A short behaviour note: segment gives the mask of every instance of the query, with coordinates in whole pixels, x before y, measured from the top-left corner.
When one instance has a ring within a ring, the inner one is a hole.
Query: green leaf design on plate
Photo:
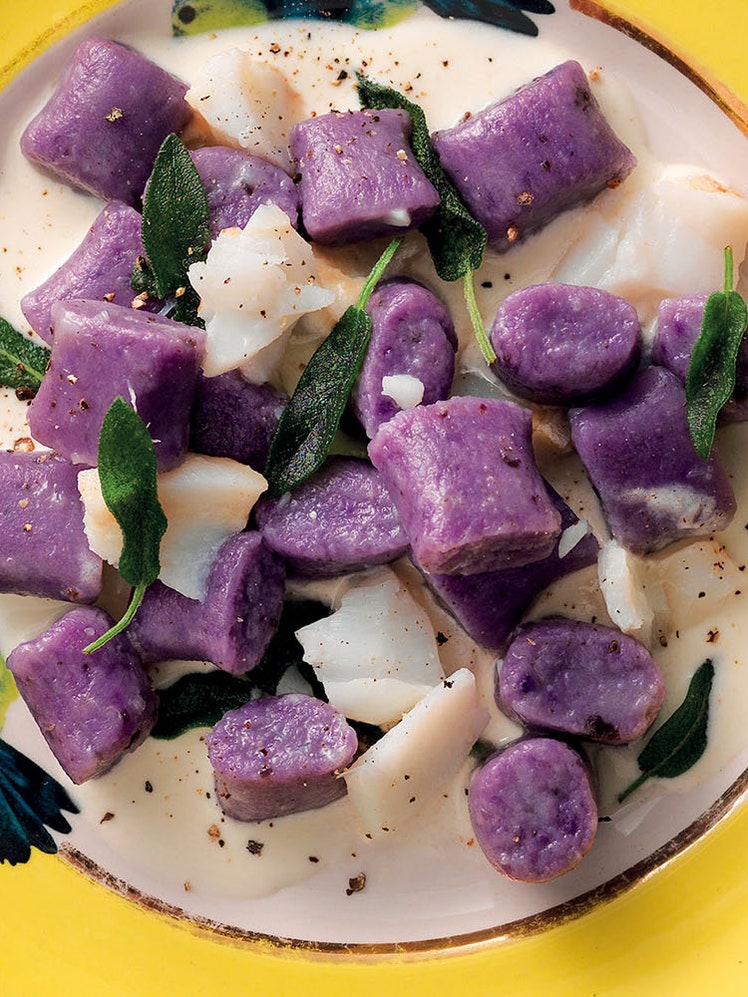
[[[391,27],[408,17],[420,6],[418,0],[354,0],[345,19],[348,22],[362,29],[374,29]]]
[[[178,37],[229,28],[247,26],[265,21],[268,17],[266,5],[260,0],[195,0],[191,1],[175,0],[172,9],[172,30],[174,35]]]

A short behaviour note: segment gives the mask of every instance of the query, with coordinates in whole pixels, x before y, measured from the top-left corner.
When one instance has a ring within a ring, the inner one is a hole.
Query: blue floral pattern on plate
[[[411,13],[421,4],[419,0],[307,0],[175,0],[172,9],[172,27],[175,35],[190,35],[218,29],[252,24],[271,19],[306,18],[343,21],[362,28],[373,29],[393,25]],[[523,34],[534,36],[538,34],[538,25],[525,12],[543,15],[553,14],[555,9],[550,0],[425,0],[425,5],[442,17],[474,19]]]
[[[48,828],[64,834],[71,832],[71,826],[62,811],[77,813],[78,809],[60,784],[26,756],[0,738],[0,863],[7,861],[12,865],[29,861],[32,846],[46,853],[56,853],[57,845]]]

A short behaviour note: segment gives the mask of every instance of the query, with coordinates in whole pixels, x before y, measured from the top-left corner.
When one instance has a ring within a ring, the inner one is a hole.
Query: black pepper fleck
[[[354,877],[349,878],[349,885],[345,892],[347,896],[351,896],[352,894],[360,892],[364,889],[366,882],[366,873],[361,872]]]

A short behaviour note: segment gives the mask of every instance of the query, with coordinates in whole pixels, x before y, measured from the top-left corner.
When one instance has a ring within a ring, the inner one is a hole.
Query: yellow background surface
[[[255,997],[364,997],[468,995],[499,997],[657,997],[671,994],[678,997],[747,997],[748,985],[748,807],[741,808],[696,845],[628,893],[577,920],[537,936],[434,957],[341,957],[282,952],[215,938],[142,909],[92,883],[54,857],[35,854],[28,866],[0,868],[0,993],[5,997],[57,997],[246,994]],[[604,4],[664,40],[685,59],[748,103],[748,5],[742,0],[631,0]],[[106,0],[81,4],[72,0],[0,0],[0,83],[9,79],[8,60],[18,69],[45,46],[87,17],[111,4]]]

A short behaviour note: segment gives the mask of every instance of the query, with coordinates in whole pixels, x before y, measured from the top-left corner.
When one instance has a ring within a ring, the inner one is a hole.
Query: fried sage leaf
[[[299,485],[321,466],[329,453],[352,388],[363,361],[372,331],[372,323],[365,306],[370,296],[402,242],[402,238],[396,238],[390,243],[373,269],[362,290],[356,305],[350,306],[312,356],[282,414],[270,447],[264,475],[268,481],[268,497],[277,497]]]
[[[719,412],[732,395],[736,382],[736,367],[738,352],[748,325],[748,310],[742,296],[733,289],[733,254],[731,246],[725,249],[725,272],[723,289],[711,294],[706,301],[700,333],[693,348],[686,378],[687,415],[689,430],[696,452],[704,459],[708,459],[713,444]]]
[[[655,732],[637,759],[642,774],[617,797],[621,802],[651,777],[673,778],[686,772],[698,761],[706,748],[709,711],[709,699],[715,670],[710,659],[706,659],[693,675],[683,702],[668,719]]]
[[[48,365],[51,353],[49,349],[33,342],[17,330],[6,319],[0,318],[0,386],[14,389],[25,397],[36,394]]]
[[[174,303],[172,318],[194,326],[203,324],[197,313],[200,298],[188,280],[187,272],[191,263],[205,259],[210,238],[208,201],[202,181],[189,153],[179,138],[174,133],[165,139],[159,151],[144,197],[141,231],[145,257],[137,260],[133,273],[132,285],[135,292],[163,299],[172,298]]]
[[[98,469],[103,499],[122,531],[123,543],[118,569],[124,580],[135,588],[126,613],[117,624],[85,649],[86,654],[96,650],[128,626],[141,602],[146,589],[157,578],[160,571],[160,544],[167,527],[167,520],[158,498],[157,477],[157,461],[152,440],[143,422],[133,409],[121,396],[114,400],[103,420],[98,446]]]
[[[159,701],[158,719],[151,736],[166,739],[171,739],[194,727],[213,726],[227,711],[240,707],[256,694],[272,695],[276,693],[279,681],[290,667],[296,667],[309,683],[315,696],[325,699],[324,691],[311,666],[303,660],[303,648],[295,635],[295,631],[328,615],[329,609],[325,604],[312,600],[290,600],[285,603],[278,628],[259,664],[245,675],[239,676],[220,671],[186,674],[168,687],[158,691]]]
[[[490,364],[497,360],[475,300],[474,272],[480,267],[487,243],[487,233],[481,224],[472,216],[443,168],[433,145],[423,109],[392,88],[375,83],[362,74],[357,72],[359,101],[364,109],[379,110],[387,108],[402,109],[410,115],[412,122],[411,146],[417,162],[440,196],[440,203],[434,213],[420,228],[427,241],[436,272],[441,279],[451,283],[462,278],[468,311],[477,341],[486,362]]]

